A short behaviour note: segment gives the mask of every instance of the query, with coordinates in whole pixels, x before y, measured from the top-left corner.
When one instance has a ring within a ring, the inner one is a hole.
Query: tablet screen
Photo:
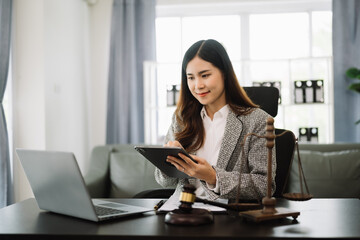
[[[187,156],[195,162],[191,157],[183,148],[177,147],[152,146],[135,146],[134,148],[148,160],[154,165],[167,175],[170,177],[183,178],[190,178],[189,176],[178,170],[170,163],[166,162],[167,156],[172,156],[180,158],[177,154],[182,153]]]

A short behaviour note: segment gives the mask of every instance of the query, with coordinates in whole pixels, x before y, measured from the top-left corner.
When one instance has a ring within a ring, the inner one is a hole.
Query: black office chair
[[[292,131],[283,129],[279,129],[275,128],[275,134],[278,135],[283,133],[285,134],[275,138],[276,156],[276,160],[277,164],[275,180],[276,184],[276,188],[275,192],[273,196],[278,198],[282,196],[286,186],[285,185],[287,176],[290,169],[290,164],[293,157],[295,146],[295,137]],[[265,111],[273,117],[276,117],[278,110],[279,94],[279,90],[274,87],[244,87],[244,89],[253,102],[260,106],[260,108]],[[288,131],[285,133],[283,132]]]
[[[290,170],[290,165],[294,154],[295,144],[295,136],[293,132],[283,129],[275,129],[275,134],[277,135],[281,134],[286,131],[288,131],[283,135],[279,137],[276,137],[275,141],[276,151],[276,162],[277,164],[275,180],[276,184],[276,189],[273,195],[274,197],[279,198],[283,197],[282,194],[287,190],[285,185],[286,183],[286,179]]]
[[[254,103],[260,106],[261,109],[265,111],[273,117],[276,117],[278,110],[279,95],[279,91],[277,88],[273,87],[243,87],[247,94]]]
[[[291,161],[293,156],[295,144],[295,139],[294,134],[290,131],[283,129],[275,129],[275,134],[278,135],[286,131],[289,131],[278,137],[275,140],[276,154],[276,158],[277,166],[275,180],[276,184],[276,188],[275,192],[273,196],[278,198],[282,196],[283,191],[285,187],[286,180],[289,170]],[[244,89],[252,101],[258,105],[272,117],[276,117],[278,110],[279,94],[279,90],[274,87],[244,87]],[[133,197],[140,198],[167,198],[171,196],[175,189],[154,189],[152,190],[148,190],[141,192]]]

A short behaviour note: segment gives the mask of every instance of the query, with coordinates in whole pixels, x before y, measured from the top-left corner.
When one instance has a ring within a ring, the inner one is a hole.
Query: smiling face
[[[209,116],[213,115],[216,112],[226,105],[225,91],[224,86],[224,78],[222,73],[219,69],[209,62],[202,59],[197,56],[195,56],[192,60],[188,62],[186,69],[187,82],[189,89],[192,94],[205,108]]]

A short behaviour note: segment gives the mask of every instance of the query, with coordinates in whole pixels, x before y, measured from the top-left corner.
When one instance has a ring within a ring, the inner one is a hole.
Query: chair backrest
[[[289,174],[291,161],[293,157],[295,148],[295,137],[293,132],[283,129],[275,129],[275,134],[278,135],[286,131],[289,131],[278,137],[275,138],[276,156],[276,162],[277,164],[275,181],[276,183],[276,188],[275,192],[273,196],[278,198],[282,196],[283,191],[286,191],[285,186],[288,175]]]
[[[279,91],[277,88],[273,87],[243,87],[246,92],[250,98],[255,104],[259,105],[261,109],[265,111],[273,117],[277,115],[278,110],[279,96]]]
[[[276,183],[276,189],[273,197],[282,197],[282,194],[285,187],[286,179],[290,170],[290,164],[293,157],[295,146],[294,133],[290,131],[275,139],[276,153],[276,159],[277,165],[275,181]],[[244,89],[250,98],[255,103],[260,106],[261,109],[265,111],[273,117],[277,115],[278,110],[279,96],[279,90],[274,87],[244,87]],[[284,129],[275,129],[275,134],[278,135],[288,130]]]

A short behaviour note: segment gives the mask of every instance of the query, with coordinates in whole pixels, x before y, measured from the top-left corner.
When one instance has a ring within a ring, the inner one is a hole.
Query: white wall
[[[68,151],[74,152],[78,160],[82,172],[86,173],[91,150],[96,145],[105,144],[107,77],[111,11],[112,0],[98,0],[95,4],[91,5],[82,0],[34,0],[30,1],[14,0],[13,73],[13,118],[14,148],[23,148]],[[20,201],[33,195],[18,160],[16,154],[14,154],[14,173],[15,201]]]
[[[108,65],[109,61],[110,37],[111,13],[113,0],[98,0],[96,4],[90,7],[90,38],[89,36],[90,44],[90,77],[91,85],[89,89],[89,121],[89,143],[91,149],[94,146],[104,144],[106,136],[106,124],[107,102]]]
[[[14,1],[14,14],[13,63],[13,118],[14,148],[18,147],[23,148],[29,147],[39,149],[45,148],[45,118],[44,73],[43,68],[44,60],[43,37],[43,7],[42,0],[37,0],[33,1]],[[15,200],[20,200],[17,196],[28,196],[31,192],[15,154],[14,155],[14,174]]]

